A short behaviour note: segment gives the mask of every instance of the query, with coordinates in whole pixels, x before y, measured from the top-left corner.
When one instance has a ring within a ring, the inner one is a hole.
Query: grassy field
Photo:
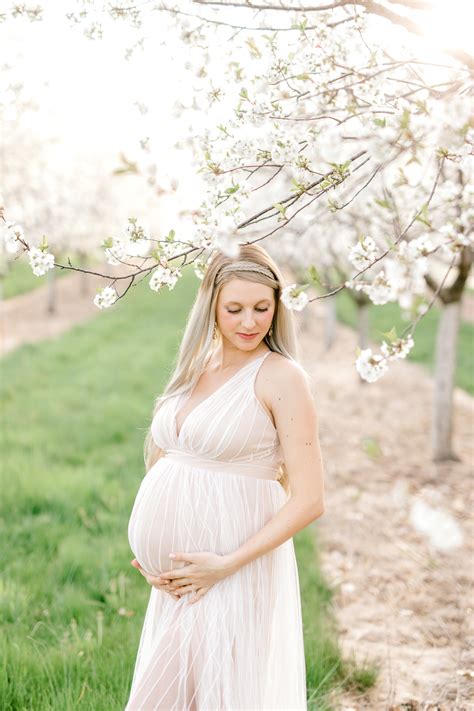
[[[91,711],[118,711],[124,707],[130,685],[143,617],[150,590],[143,577],[129,565],[132,557],[127,538],[127,524],[136,491],[144,474],[142,448],[154,398],[166,381],[198,280],[189,273],[174,290],[157,296],[143,283],[113,309],[55,339],[21,348],[2,360],[1,396],[3,423],[1,430],[3,459],[2,534],[2,623],[0,696],[3,711],[68,711],[76,708]],[[330,593],[318,570],[312,526],[295,536],[302,593],[308,677],[309,708],[320,711],[329,707],[324,700],[329,689],[342,684],[363,687],[372,683],[372,670],[357,669],[341,660],[331,616]]]
[[[439,308],[433,306],[428,313],[421,319],[416,329],[414,340],[415,344],[408,356],[407,360],[421,364],[427,369],[430,374],[433,372],[437,325],[439,320],[440,314]],[[474,344],[474,324],[462,322],[459,329],[457,366],[456,373],[456,385],[474,396],[474,372],[472,368],[472,355]],[[390,304],[382,306],[369,306],[369,317],[370,337],[380,344],[383,339],[382,332],[388,332],[394,325],[399,335],[408,323],[402,320],[398,304]],[[342,291],[337,296],[337,316],[340,321],[354,328],[356,324],[356,306],[346,291]]]

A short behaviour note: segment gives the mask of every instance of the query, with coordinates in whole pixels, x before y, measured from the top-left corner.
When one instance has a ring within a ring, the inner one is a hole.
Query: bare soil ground
[[[48,299],[49,285],[45,283],[33,290],[10,299],[0,302],[0,356],[13,350],[24,343],[32,343],[56,336],[68,330],[73,326],[100,314],[101,310],[93,304],[93,298],[99,289],[109,285],[110,281],[99,277],[73,272],[69,275],[54,281],[55,300],[56,307],[53,313],[48,312]],[[98,271],[118,276],[131,272],[130,267],[102,265]]]
[[[314,394],[319,418],[326,477],[326,513],[316,525],[322,544],[323,571],[335,591],[335,607],[344,654],[355,656],[359,663],[374,662],[380,666],[379,681],[368,695],[340,694],[337,704],[340,709],[464,710],[474,708],[473,547],[473,499],[474,399],[461,390],[455,390],[454,450],[461,460],[435,464],[430,457],[430,417],[433,391],[431,379],[419,365],[396,361],[384,377],[371,385],[360,380],[354,366],[356,341],[354,332],[338,324],[336,343],[324,353],[324,317],[317,308],[304,321],[306,327],[302,340],[303,362],[314,377]],[[413,530],[409,515],[410,506],[417,498],[449,512],[461,526],[465,543],[456,551],[440,553],[432,548],[426,538]]]
[[[354,332],[338,324],[337,341],[325,352],[323,308],[311,307],[311,312],[300,314],[303,362],[314,377],[314,393],[319,419],[326,478],[326,515],[315,525],[323,542],[322,560],[325,574],[335,590],[335,609],[343,650],[347,656],[354,655],[360,664],[375,663],[380,667],[379,681],[368,694],[337,692],[334,699],[336,708],[410,711],[434,709],[445,711],[474,709],[474,630],[472,622],[473,594],[473,534],[472,499],[474,399],[458,389],[455,394],[454,449],[460,460],[437,464],[431,461],[429,430],[433,382],[420,366],[402,361],[391,364],[389,373],[374,384],[361,383],[353,365],[356,344]],[[106,286],[100,278],[81,296],[80,275],[76,273],[57,281],[58,307],[56,314],[47,313],[47,285],[1,304],[2,354],[15,349],[22,343],[45,339],[63,332],[75,324],[101,314],[92,302],[96,288]],[[434,550],[423,536],[414,531],[409,518],[410,505],[417,497],[452,513],[464,532],[464,545],[450,554]]]

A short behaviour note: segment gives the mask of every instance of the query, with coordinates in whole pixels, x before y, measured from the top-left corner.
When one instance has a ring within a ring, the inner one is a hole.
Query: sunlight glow
[[[433,7],[431,11],[423,13],[423,32],[427,41],[438,48],[451,49],[461,49],[471,53],[473,49],[474,5],[473,0],[431,0]]]

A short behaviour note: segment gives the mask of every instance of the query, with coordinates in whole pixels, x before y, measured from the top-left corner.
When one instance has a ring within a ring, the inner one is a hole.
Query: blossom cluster
[[[389,360],[404,359],[414,345],[413,339],[410,335],[405,338],[396,338],[389,343],[383,341],[381,347],[381,354],[374,354],[371,348],[359,349],[358,357],[355,361],[356,370],[363,379],[369,382],[374,382],[387,372],[388,368],[387,363]]]
[[[176,101],[176,118],[190,123],[185,142],[192,148],[196,172],[202,177],[203,189],[189,209],[195,215],[188,240],[178,240],[173,230],[163,239],[155,239],[143,222],[131,217],[121,235],[103,241],[106,261],[113,267],[134,256],[152,260],[150,289],[173,288],[182,274],[170,261],[184,253],[194,256],[196,277],[203,278],[207,258],[200,255],[217,249],[232,257],[236,255],[243,236],[263,241],[275,258],[285,259],[299,272],[307,268],[342,276],[341,284],[348,290],[363,292],[375,306],[395,302],[412,317],[424,313],[427,276],[431,268],[447,271],[473,244],[472,161],[474,130],[470,96],[463,90],[465,70],[453,64],[437,68],[435,78],[430,63],[413,54],[416,45],[402,45],[389,57],[383,43],[375,39],[365,12],[349,18],[342,7],[332,12],[292,16],[292,31],[265,33],[244,31],[228,43],[226,30],[179,13],[168,16],[170,26],[187,46],[186,65],[193,82],[192,96]],[[355,364],[360,375],[371,382],[387,371],[387,360],[405,357],[413,344],[412,336],[382,344],[380,356],[365,348]],[[140,139],[142,173],[150,184],[157,185],[161,172],[151,153],[150,139]],[[68,16],[72,22],[84,22],[91,39],[102,35],[102,17],[90,6]],[[305,284],[285,287],[280,300],[288,309],[302,310],[309,302]],[[142,27],[143,11],[119,3],[108,9],[111,19],[128,17],[135,27]],[[101,309],[112,305],[119,296],[113,287],[106,287],[94,300]],[[35,274],[52,267],[44,248],[41,257],[33,251]],[[135,102],[142,116],[149,111],[143,102]],[[7,243],[13,249],[14,232],[10,229]]]
[[[16,254],[21,248],[21,240],[24,239],[24,231],[22,226],[11,221],[7,221],[4,227],[1,229],[0,234],[1,241],[5,247],[6,251],[11,254]]]
[[[54,268],[55,264],[55,260],[54,255],[48,252],[46,244],[43,239],[43,243],[40,247],[32,246],[26,247],[25,236],[24,231],[22,226],[12,221],[6,221],[4,226],[0,229],[0,244],[8,254],[14,255],[21,251],[27,251],[29,260],[29,264],[35,276],[41,276],[45,275],[47,271]]]

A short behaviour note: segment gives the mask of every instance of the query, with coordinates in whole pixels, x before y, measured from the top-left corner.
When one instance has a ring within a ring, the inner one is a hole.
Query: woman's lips
[[[243,338],[247,340],[248,340],[255,337],[255,336],[259,334],[246,334],[238,333],[236,334]]]

